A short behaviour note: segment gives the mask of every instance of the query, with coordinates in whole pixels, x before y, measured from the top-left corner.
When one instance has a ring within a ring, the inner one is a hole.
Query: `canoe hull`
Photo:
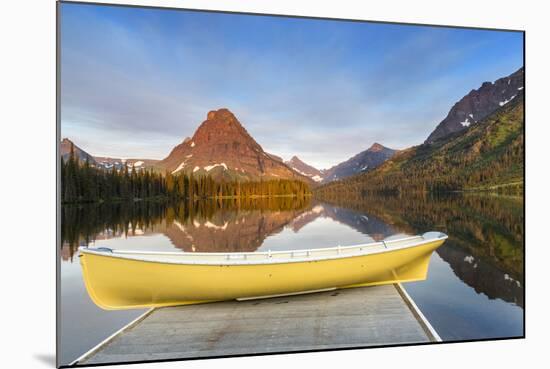
[[[335,288],[345,288],[424,280],[427,275],[429,260],[432,252],[442,244],[445,240],[435,240],[418,246],[365,255],[323,260],[311,260],[300,262],[239,265],[220,265],[176,264],[127,259],[98,254],[84,253],[80,257],[84,281],[89,295],[96,305],[107,310],[168,306],[276,295],[294,294],[299,292],[323,290]]]

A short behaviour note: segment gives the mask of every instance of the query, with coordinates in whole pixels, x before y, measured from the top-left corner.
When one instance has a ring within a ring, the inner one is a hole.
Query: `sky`
[[[263,16],[61,3],[61,134],[92,155],[125,158],[162,159],[187,136],[191,136],[210,110],[227,107],[266,151],[288,159],[295,155],[319,169],[331,167],[366,149],[376,142],[395,149],[402,149],[422,143],[458,100],[485,81],[492,81],[511,74],[523,65],[523,35],[514,32]]]

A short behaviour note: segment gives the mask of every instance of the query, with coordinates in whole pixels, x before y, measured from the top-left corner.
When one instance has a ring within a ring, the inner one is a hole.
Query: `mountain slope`
[[[290,160],[285,162],[288,166],[297,172],[312,179],[313,181],[318,182],[322,181],[324,175],[323,171],[320,170],[312,166],[307,164],[301,160],[297,156],[293,156]]]
[[[403,151],[373,171],[344,180],[332,183],[317,189],[317,194],[321,196],[343,196],[347,193],[426,191],[444,191],[478,189],[502,190],[520,192],[523,186],[524,128],[524,97],[521,89],[518,96],[492,114],[469,129],[446,137],[431,144],[424,144]]]
[[[435,129],[428,137],[425,143],[431,143],[444,138],[454,133],[462,131],[482,120],[501,107],[507,104],[513,99],[523,90],[524,84],[524,69],[523,67],[507,77],[501,78],[493,83],[489,82],[484,82],[479,89],[471,91],[452,107],[447,116]]]
[[[71,151],[71,147],[73,148],[74,156],[79,162],[84,163],[87,159],[90,165],[96,166],[99,164],[95,160],[92,155],[88,154],[88,153],[77,146],[71,140],[67,138],[63,138],[60,143],[60,152],[61,156],[65,162],[70,158]]]
[[[383,146],[375,142],[370,148],[339,164],[325,171],[324,174],[322,183],[327,183],[336,180],[338,180],[364,172],[369,171],[379,166],[394,155],[397,151]]]
[[[197,175],[211,175],[214,179],[239,180],[282,179],[295,179],[310,182],[309,178],[305,177],[291,169],[276,156],[266,153],[258,143],[254,140],[231,112],[227,108],[208,112],[207,118],[198,128],[192,138],[188,138],[174,148],[167,157],[157,164],[172,173],[193,173]]]

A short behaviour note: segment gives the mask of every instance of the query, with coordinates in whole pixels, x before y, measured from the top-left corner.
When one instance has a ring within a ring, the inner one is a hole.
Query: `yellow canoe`
[[[79,249],[84,281],[89,295],[97,306],[109,310],[180,305],[226,300],[260,298],[314,292],[335,289],[424,280],[427,274],[430,255],[447,239],[447,235],[439,232],[429,232],[422,235],[361,245],[318,249],[272,252],[226,253],[148,252],[83,247]]]

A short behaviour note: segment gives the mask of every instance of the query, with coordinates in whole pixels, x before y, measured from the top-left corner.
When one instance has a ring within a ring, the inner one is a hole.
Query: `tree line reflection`
[[[404,233],[416,234],[431,230],[438,230],[448,234],[449,238],[444,245],[436,251],[441,258],[449,264],[455,274],[464,282],[475,289],[479,293],[484,293],[490,298],[499,298],[523,307],[524,259],[524,217],[522,197],[480,194],[456,194],[425,194],[414,196],[363,196],[338,202],[332,201],[331,205],[353,210],[359,214],[366,213],[377,216],[389,227]]]

